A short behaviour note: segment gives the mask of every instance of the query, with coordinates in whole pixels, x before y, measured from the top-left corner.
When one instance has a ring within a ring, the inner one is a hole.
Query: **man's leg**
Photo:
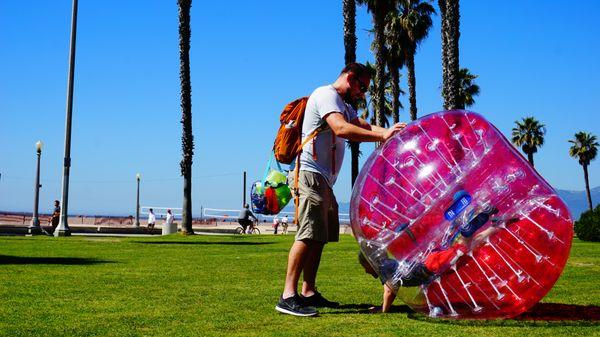
[[[296,240],[292,246],[289,252],[284,291],[275,308],[278,311],[282,313],[298,316],[313,316],[318,314],[318,313],[315,307],[306,305],[303,300],[297,293],[297,289],[298,281],[304,265],[308,252],[312,249],[310,243],[306,242],[307,241]]]
[[[283,295],[281,296],[285,299],[297,294],[297,287],[301,272],[302,272],[308,255],[309,255],[310,247],[305,241],[295,241],[290,250],[288,257],[288,262]]]
[[[317,291],[316,282],[317,273],[319,268],[324,244],[323,242],[339,241],[339,224],[337,203],[330,188],[326,184],[322,184],[325,188],[319,192],[323,200],[319,215],[324,221],[320,229],[322,241],[315,241],[315,247],[310,251],[310,255],[305,263],[303,274],[304,280],[302,288],[302,292],[305,302],[309,305],[317,307],[338,307],[339,303],[330,301],[326,299]]]
[[[316,289],[316,278],[318,270],[320,263],[322,252],[324,247],[324,243],[315,241],[311,241],[311,247],[308,251],[306,259],[304,263],[303,270],[303,274],[302,295],[306,297],[311,296],[315,293]]]

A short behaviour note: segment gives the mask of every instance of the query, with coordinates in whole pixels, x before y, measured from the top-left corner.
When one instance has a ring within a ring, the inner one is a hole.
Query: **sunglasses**
[[[359,85],[360,92],[364,94],[365,93],[367,92],[369,85],[369,83],[366,84],[361,81],[357,78],[355,78]]]

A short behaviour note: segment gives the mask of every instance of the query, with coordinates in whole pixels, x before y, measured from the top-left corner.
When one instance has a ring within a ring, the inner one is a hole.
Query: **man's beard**
[[[349,91],[344,94],[343,99],[344,101],[352,106],[355,106],[357,102],[357,99],[353,98],[350,92],[351,91]]]

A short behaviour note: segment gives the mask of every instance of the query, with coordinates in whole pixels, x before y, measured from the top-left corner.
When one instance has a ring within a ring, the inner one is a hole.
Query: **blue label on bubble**
[[[460,193],[460,197],[456,199],[452,205],[445,211],[444,216],[446,220],[451,221],[455,219],[461,212],[465,210],[467,206],[472,202],[472,198],[467,192],[461,191],[465,193]]]

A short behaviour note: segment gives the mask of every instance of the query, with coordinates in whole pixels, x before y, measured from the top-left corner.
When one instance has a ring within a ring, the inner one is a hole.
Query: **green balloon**
[[[255,193],[260,195],[264,195],[264,187],[261,182],[256,182],[255,185],[255,190],[254,188]]]
[[[282,185],[275,189],[275,193],[277,197],[280,208],[281,209],[285,207],[291,199],[292,198],[291,191],[288,185]]]
[[[286,184],[287,182],[287,178],[285,174],[279,171],[275,170],[271,170],[267,176],[266,181],[269,185],[273,186],[277,186],[280,184]]]

